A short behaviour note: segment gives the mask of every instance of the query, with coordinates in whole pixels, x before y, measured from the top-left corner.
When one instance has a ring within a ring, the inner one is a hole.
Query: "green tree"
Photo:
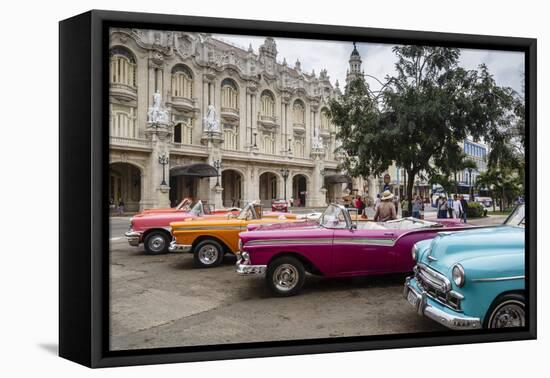
[[[508,104],[508,92],[497,87],[485,66],[480,66],[478,70],[465,70],[458,65],[461,50],[453,48],[414,46],[397,46],[392,49],[396,55],[396,75],[389,77],[383,91],[378,97],[373,97],[362,77],[350,82],[341,98],[329,101],[332,120],[338,127],[337,137],[341,142],[339,149],[343,154],[343,167],[353,176],[381,175],[393,163],[405,169],[408,176],[406,194],[410,204],[415,177],[420,174],[450,176],[456,168],[454,162],[460,161],[463,155],[460,142],[468,137],[489,139],[496,134],[496,125],[502,126],[507,110],[503,107]],[[486,96],[493,92],[498,92],[498,96]]]

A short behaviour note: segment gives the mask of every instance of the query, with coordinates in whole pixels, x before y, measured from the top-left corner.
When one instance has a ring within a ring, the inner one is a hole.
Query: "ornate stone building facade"
[[[340,94],[337,83],[333,86],[325,69],[318,74],[303,72],[299,60],[291,68],[285,59],[279,62],[275,39],[267,38],[257,52],[236,47],[208,34],[115,28],[110,31],[110,196],[114,201],[123,200],[128,211],[171,205],[185,197],[205,200],[219,207],[233,205],[242,206],[244,202],[260,199],[267,207],[273,198],[293,198],[296,205],[323,206],[329,201],[341,199],[343,181],[337,166],[335,130],[327,114],[329,99]]]

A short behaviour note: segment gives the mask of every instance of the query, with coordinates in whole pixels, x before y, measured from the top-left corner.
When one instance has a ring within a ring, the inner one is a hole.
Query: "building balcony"
[[[198,109],[196,103],[196,99],[192,99],[183,97],[172,96],[170,100],[167,104],[169,105],[177,111],[188,112],[196,111]]]
[[[115,148],[131,150],[148,151],[152,150],[151,140],[147,139],[132,138],[115,136],[110,136],[110,142],[109,144],[111,148]]]
[[[137,88],[126,84],[118,83],[110,83],[110,95],[116,98],[125,102],[137,101]]]
[[[298,135],[302,135],[305,134],[305,124],[301,123],[293,123],[293,129],[294,133]]]
[[[268,116],[259,114],[258,119],[258,123],[264,131],[273,131],[280,126],[277,123],[277,117],[273,116]]]
[[[234,108],[225,107],[221,107],[221,111],[220,116],[225,120],[230,122],[233,121],[239,121],[239,110]]]
[[[324,138],[329,138],[331,133],[330,134],[330,130],[325,128],[321,128],[320,131],[320,136]]]

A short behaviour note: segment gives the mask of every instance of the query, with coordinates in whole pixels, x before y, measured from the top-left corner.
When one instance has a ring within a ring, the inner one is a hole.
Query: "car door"
[[[392,253],[393,246],[398,235],[392,230],[379,230],[375,231],[355,229],[340,229],[334,231],[333,246],[333,266],[335,275],[352,275],[384,273],[391,268],[392,261],[395,257]]]

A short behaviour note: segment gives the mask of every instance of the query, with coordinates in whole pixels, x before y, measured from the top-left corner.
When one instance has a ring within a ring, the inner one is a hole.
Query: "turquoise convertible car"
[[[418,314],[428,317],[452,329],[466,329],[520,327],[525,326],[525,205],[520,205],[512,212],[503,225],[452,232],[440,232],[434,239],[421,241],[415,244],[412,251],[413,258],[417,263],[414,269],[414,276],[408,277],[405,282],[404,295],[408,302],[417,309]]]

